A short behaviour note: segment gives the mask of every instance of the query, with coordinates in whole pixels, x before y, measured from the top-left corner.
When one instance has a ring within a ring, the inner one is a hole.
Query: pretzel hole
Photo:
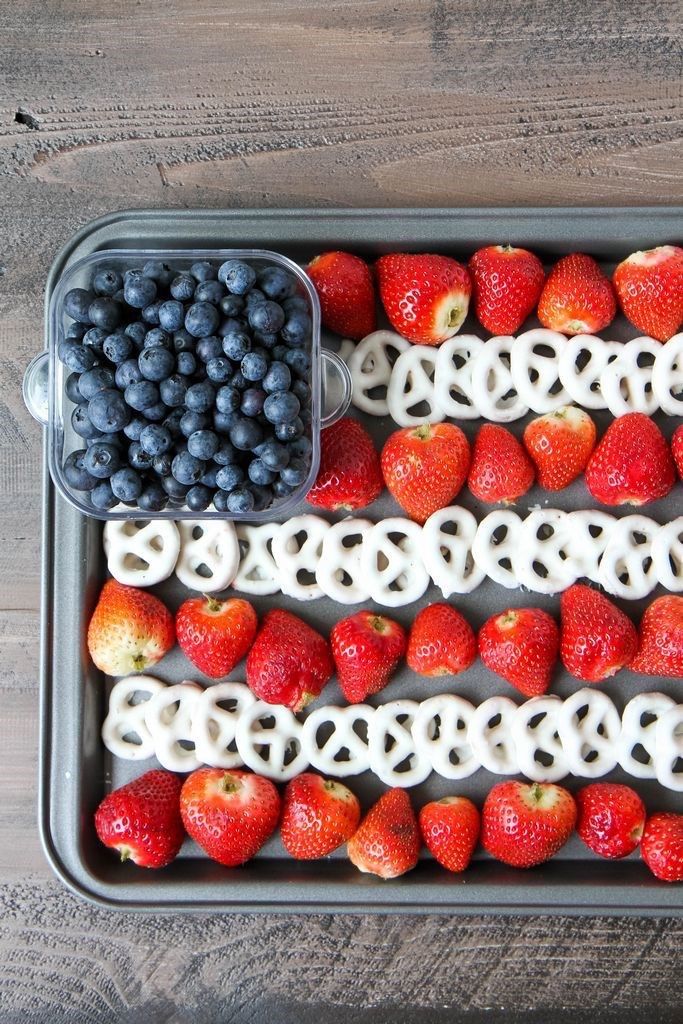
[[[300,744],[298,740],[292,737],[287,745],[284,752],[283,762],[285,767],[291,764],[297,757],[300,751]]]
[[[126,552],[122,561],[123,568],[133,571],[146,571],[150,567],[149,562],[144,559],[140,556],[131,552]]]
[[[555,760],[553,755],[547,751],[539,748],[534,751],[534,759],[535,763],[539,764],[543,767],[548,768],[553,766]]]
[[[193,741],[185,739],[177,739],[177,745],[183,750],[189,752],[193,752],[195,749],[195,745]]]
[[[404,773],[410,771],[412,764],[412,760],[414,755],[413,752],[410,752],[397,764],[393,767],[393,771],[397,773]]]
[[[351,549],[362,543],[363,539],[363,535],[360,531],[355,533],[350,533],[343,536],[341,543],[342,548],[347,549]]]
[[[590,523],[588,527],[588,531],[591,538],[596,539],[600,538],[605,532],[605,527],[595,523]]]
[[[546,541],[553,537],[556,531],[554,526],[548,523],[542,523],[537,530],[535,536],[539,541]]]
[[[563,385],[560,379],[556,378],[552,384],[549,389],[549,394],[553,396],[559,394],[563,387]]]
[[[212,570],[203,562],[202,562],[194,568],[195,574],[203,578],[207,579],[211,579],[214,574]]]
[[[586,718],[589,709],[587,705],[582,705],[575,713],[575,717],[578,723],[582,722]]]
[[[302,586],[312,586],[316,585],[316,578],[315,573],[308,569],[302,567],[297,570],[296,575],[296,582]]]
[[[453,384],[448,387],[448,397],[454,402],[464,407],[471,408],[473,403],[471,401],[468,395],[460,388],[457,385]]]
[[[596,733],[599,735],[604,737],[606,735],[606,731],[604,726],[603,723],[598,723],[597,727],[596,728]]]
[[[204,534],[204,530],[199,524],[195,524],[192,529],[191,534],[193,540],[199,540]]]
[[[641,764],[647,766],[651,765],[651,756],[643,745],[639,742],[634,745],[631,751],[631,755],[632,759]]]
[[[636,365],[640,368],[649,368],[654,365],[655,359],[654,355],[648,351],[640,351],[636,358]]]
[[[334,578],[339,584],[345,587],[349,587],[353,585],[354,580],[346,570],[342,568],[335,570]]]
[[[351,729],[366,746],[368,743],[368,722],[363,718],[357,718],[352,723]]]
[[[527,726],[529,729],[534,730],[544,721],[548,714],[544,711],[541,711],[532,716],[528,721]]]
[[[596,761],[598,757],[598,751],[592,748],[590,748],[587,753],[583,756],[583,760],[586,764],[590,764]]]
[[[133,536],[145,528],[151,522],[147,520],[135,520],[124,523],[122,531],[126,536]]]
[[[540,357],[546,359],[554,360],[556,358],[557,354],[554,348],[543,342],[540,342],[533,346],[532,354]]]
[[[541,579],[546,579],[548,576],[548,570],[546,566],[542,563],[536,560],[534,560],[532,564],[532,570],[537,577]]]
[[[314,738],[315,747],[319,750],[323,750],[335,731],[335,723],[328,720],[326,721],[322,721],[315,731]]]
[[[465,758],[461,757],[459,753],[454,747],[449,750],[448,759],[449,763],[454,766],[458,766],[464,762]]]
[[[639,720],[639,726],[644,729],[653,724],[657,722],[659,716],[651,712],[645,711],[641,713]]]
[[[679,755],[674,762],[671,769],[671,773],[674,775],[679,775],[683,774],[683,757]]]
[[[142,746],[142,739],[139,734],[134,730],[128,730],[130,731],[123,732],[120,737],[123,742],[137,746]]]
[[[502,717],[500,713],[496,713],[495,715],[488,720],[487,725],[489,729],[493,730],[502,723]]]
[[[430,738],[432,741],[436,741],[440,738],[441,734],[442,721],[440,715],[435,715],[430,724],[429,733]]]
[[[365,389],[366,396],[371,399],[378,400],[382,400],[386,399],[387,392],[387,388],[386,384],[378,384]]]
[[[140,704],[149,702],[153,695],[151,691],[139,689],[131,692],[127,697],[125,701],[125,706],[130,707],[134,707]]]
[[[334,754],[333,761],[336,763],[347,763],[351,760],[350,752],[348,747],[343,746]]]

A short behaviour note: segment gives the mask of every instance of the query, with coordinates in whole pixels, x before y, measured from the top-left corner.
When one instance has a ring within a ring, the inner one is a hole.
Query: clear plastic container
[[[26,405],[37,420],[47,426],[48,463],[52,479],[62,495],[84,514],[101,519],[231,519],[235,521],[264,521],[286,517],[309,490],[317,474],[320,456],[320,432],[347,412],[351,397],[351,380],[347,367],[335,353],[321,348],[320,309],[318,298],[311,281],[301,267],[285,256],[269,250],[245,249],[139,250],[118,249],[94,252],[68,266],[55,287],[49,302],[47,350],[35,358],[26,370],[23,389]],[[72,289],[87,287],[98,269],[115,269],[122,273],[129,268],[142,268],[146,260],[159,260],[178,273],[185,271],[196,261],[209,260],[217,266],[229,259],[240,259],[259,269],[269,266],[283,267],[298,279],[300,292],[308,301],[312,323],[309,384],[311,391],[311,423],[305,430],[312,443],[312,460],[307,478],[295,491],[262,510],[239,513],[218,512],[213,506],[199,513],[188,509],[186,505],[171,501],[163,511],[154,512],[123,504],[106,511],[94,508],[84,493],[71,488],[64,477],[63,462],[71,452],[84,446],[83,440],[71,427],[71,415],[74,405],[66,394],[65,383],[70,371],[58,358],[58,349],[72,320],[63,310],[65,294]]]

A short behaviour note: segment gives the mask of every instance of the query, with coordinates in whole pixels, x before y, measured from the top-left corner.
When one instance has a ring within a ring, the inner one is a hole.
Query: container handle
[[[322,353],[322,408],[321,427],[325,428],[331,425],[341,418],[347,411],[351,402],[352,394],[352,380],[350,372],[346,364],[337,353],[323,348]]]
[[[28,365],[25,371],[22,384],[22,394],[25,405],[32,417],[43,426],[47,426],[49,417],[48,385],[49,373],[49,355],[47,351],[43,351],[34,357]]]

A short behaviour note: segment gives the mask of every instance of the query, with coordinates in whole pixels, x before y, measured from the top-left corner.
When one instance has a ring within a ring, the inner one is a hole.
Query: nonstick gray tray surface
[[[54,870],[72,890],[102,905],[121,909],[202,911],[462,912],[673,915],[683,910],[683,887],[656,881],[636,854],[618,863],[600,860],[574,837],[551,862],[530,871],[511,870],[480,853],[464,875],[448,874],[425,853],[416,870],[392,882],[359,873],[340,852],[323,861],[293,862],[274,836],[253,861],[238,869],[225,869],[210,861],[189,840],[175,863],[157,873],[121,863],[97,841],[92,823],[93,811],[106,792],[157,763],[125,763],[111,757],[101,744],[100,731],[111,683],[90,664],[85,643],[87,624],[106,574],[99,521],[84,517],[58,496],[46,471],[43,552],[40,827],[44,848]],[[324,249],[345,248],[371,259],[391,250],[444,252],[465,260],[481,245],[507,241],[534,249],[547,263],[573,250],[589,252],[608,269],[630,252],[683,238],[681,209],[449,210],[209,211],[133,211],[112,214],[83,228],[57,256],[48,281],[47,299],[65,266],[90,252],[115,248],[206,248],[248,246],[272,248],[302,263]],[[477,704],[497,692],[523,699],[479,663],[457,679],[424,679],[403,667],[377,701],[407,696],[419,700],[451,689]],[[560,598],[510,591],[487,581],[471,594],[449,599],[477,627],[491,614],[510,606],[541,605],[557,615]],[[482,770],[458,784],[434,776],[409,791],[415,807],[449,792],[460,792],[480,803],[498,777]],[[323,632],[353,610],[323,599],[302,605],[278,595],[253,600],[259,614],[274,606],[287,606]],[[683,701],[683,680],[658,680],[622,672],[604,687],[620,709],[640,690],[662,690]],[[534,504],[570,509],[594,505],[581,481],[554,497],[535,488],[517,506],[522,515]],[[650,809],[683,810],[683,799],[653,782],[638,782],[617,771],[606,777],[635,785]],[[210,684],[176,649],[151,672],[167,682],[190,678]],[[366,808],[385,788],[368,773],[346,780]],[[668,498],[643,510],[662,523],[681,513],[680,482]],[[189,593],[174,578],[151,589],[174,609]],[[432,586],[419,603],[387,612],[408,627],[420,607],[443,597]],[[396,426],[389,420],[372,419],[352,408],[351,414],[365,423],[379,445]],[[374,520],[402,513],[386,494],[363,514]],[[566,697],[582,685],[559,669],[551,691]],[[639,333],[619,317],[605,335],[625,340]],[[313,705],[343,703],[334,679]],[[488,511],[464,489],[456,500],[482,517]],[[618,602],[636,621],[658,590],[642,602]],[[676,424],[660,414],[656,418],[668,437]],[[471,317],[461,331],[483,333]],[[470,438],[482,422],[461,423]],[[604,429],[611,416],[597,413],[598,429]],[[574,791],[586,782],[570,778],[565,783]],[[523,431],[526,419],[511,424],[515,434]],[[240,665],[231,678],[245,678]],[[322,344],[337,344],[330,335]]]

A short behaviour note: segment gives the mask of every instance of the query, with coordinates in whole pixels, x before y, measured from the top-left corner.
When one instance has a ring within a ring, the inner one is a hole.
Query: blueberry
[[[253,339],[262,349],[270,351],[278,344],[278,335],[274,333],[269,333],[257,330],[253,332]]]
[[[232,360],[239,363],[250,350],[252,346],[251,338],[244,331],[233,331],[222,338],[222,348],[225,355]]]
[[[160,476],[167,476],[171,474],[173,454],[169,451],[152,458],[151,469]]]
[[[112,491],[117,498],[122,501],[136,501],[142,490],[142,480],[140,474],[134,469],[130,467],[123,467],[115,472],[110,479],[110,483]]]
[[[130,418],[130,411],[120,391],[113,389],[106,389],[97,392],[90,400],[88,404],[88,414],[94,426],[103,433],[115,433],[122,429],[128,422]]]
[[[228,496],[227,505],[228,511],[237,514],[242,514],[254,510],[255,501],[253,493],[248,488],[239,488],[232,491]]]
[[[207,376],[213,383],[220,384],[224,383],[232,377],[233,373],[233,364],[228,358],[221,354],[221,355],[210,360],[206,365],[206,370]]]
[[[247,333],[248,326],[245,319],[241,317],[226,317],[221,320],[216,333],[222,338],[234,333]]]
[[[245,302],[245,306],[247,313],[256,306],[266,301],[266,295],[259,289],[253,288],[246,297]]]
[[[259,416],[263,410],[266,394],[262,389],[256,388],[248,388],[242,393],[242,397],[240,409],[245,416],[252,417]]]
[[[64,298],[64,312],[73,319],[81,323],[90,324],[89,308],[95,297],[92,292],[81,288],[76,288],[68,291]]]
[[[215,280],[217,273],[213,265],[209,261],[204,260],[196,262],[191,265],[189,273],[195,280],[201,283],[206,281]]]
[[[197,365],[195,357],[193,353],[188,351],[181,351],[177,353],[176,362],[176,369],[178,373],[187,376],[192,376],[195,372],[197,368]]]
[[[142,272],[145,276],[156,281],[163,281],[166,272],[168,268],[166,266],[161,260],[154,259],[150,259],[143,264]]]
[[[147,420],[157,423],[163,421],[166,417],[168,413],[168,409],[163,402],[159,401],[153,405],[146,408],[144,414]]]
[[[229,385],[240,392],[244,391],[248,387],[248,383],[239,369],[229,381]]]
[[[222,282],[232,294],[239,295],[244,295],[252,289],[256,279],[256,273],[252,267],[242,261],[233,259],[225,262],[221,265],[218,271],[218,280]]]
[[[239,465],[233,464],[222,465],[216,474],[216,483],[219,488],[224,491],[231,491],[244,482],[245,476],[244,471]]]
[[[96,295],[105,296],[112,296],[122,287],[123,283],[122,277],[117,271],[109,269],[102,268],[95,273],[92,280],[92,287]]]
[[[113,388],[115,381],[114,374],[109,368],[103,367],[96,367],[81,374],[79,382],[79,389],[83,399],[88,400],[99,391]]]
[[[291,378],[291,373],[289,368],[284,362],[276,361],[271,363],[263,379],[262,386],[267,393],[272,393],[280,391],[286,391],[290,388]]]
[[[136,309],[143,309],[153,303],[156,297],[157,292],[157,288],[156,284],[152,278],[145,276],[142,272],[134,270],[127,272],[124,281],[124,294],[125,302],[130,306]]]
[[[271,333],[275,333],[280,330],[285,322],[285,314],[280,305],[270,299],[253,306],[248,311],[248,320],[252,329]]]
[[[84,458],[84,466],[93,478],[104,479],[108,478],[119,469],[121,462],[121,454],[117,446],[106,442],[97,441],[88,448]]]
[[[146,380],[142,380],[128,386],[125,390],[124,395],[125,401],[132,409],[142,412],[158,403],[160,397],[158,387],[150,381]]]
[[[103,350],[103,343],[109,332],[100,327],[92,327],[83,335],[82,344],[100,355]]]
[[[301,349],[289,349],[284,355],[284,361],[294,373],[301,377],[306,377],[309,373],[311,365],[309,356],[307,352]]]
[[[214,455],[212,460],[219,466],[226,466],[234,463],[236,459],[237,454],[232,444],[226,440],[222,440],[218,449]]]
[[[186,503],[189,509],[195,512],[200,512],[205,510],[211,504],[213,497],[213,491],[205,485],[201,483],[197,483],[188,490],[186,497]]]
[[[81,401],[83,397],[80,391],[80,380],[81,374],[72,371],[67,378],[65,384],[65,391],[69,400],[77,404]]]
[[[270,266],[261,271],[258,276],[258,286],[268,298],[280,302],[294,294],[297,286],[296,279],[288,272],[282,268],[275,266]]]
[[[219,467],[213,464],[208,466],[208,467],[202,476],[200,482],[205,486],[211,488],[212,492],[217,486],[216,481],[216,477]]]
[[[188,380],[184,375],[176,373],[161,381],[159,388],[160,396],[165,405],[172,408],[184,406],[186,393],[188,386]]]
[[[196,341],[185,329],[186,328],[182,327],[173,333],[173,348],[178,353],[185,351],[194,352]]]
[[[184,412],[180,420],[180,430],[183,436],[187,438],[196,431],[206,429],[209,424],[209,418],[202,413],[189,410]]]
[[[67,339],[63,341],[59,344],[58,353],[59,358],[66,366],[69,370],[80,373],[91,369],[97,365],[98,359],[97,353],[91,349],[86,347],[80,341]]]
[[[284,361],[285,357],[289,351],[289,347],[283,344],[277,344],[271,351],[271,358],[276,361]]]
[[[232,425],[229,432],[230,440],[235,448],[244,451],[249,451],[256,447],[262,439],[262,431],[258,423],[253,419],[242,417],[238,417]]]
[[[218,449],[220,444],[218,436],[212,430],[199,430],[189,436],[187,444],[188,450],[191,455],[199,459],[207,461],[211,459]]]
[[[288,315],[287,319],[281,329],[281,336],[284,341],[291,345],[301,346],[310,338],[312,325],[310,316],[306,312],[295,311]]]
[[[131,384],[142,380],[142,375],[139,369],[137,358],[131,358],[117,366],[115,376],[115,382],[117,387],[122,391]]]
[[[267,467],[261,458],[255,458],[249,463],[248,470],[249,479],[254,483],[260,485],[268,485],[272,484],[276,477],[276,473]]]
[[[218,389],[215,399],[215,406],[218,412],[223,413],[227,413],[235,411],[240,406],[241,400],[240,392],[236,388],[226,385]]]
[[[87,324],[83,323],[73,322],[67,328],[65,337],[70,340],[81,340],[87,332],[89,328]]]
[[[304,434],[304,424],[300,417],[296,417],[295,419],[289,422],[281,423],[276,424],[274,430],[276,438],[281,441],[286,442],[290,442],[299,438]]]
[[[252,482],[249,487],[254,499],[254,511],[261,511],[271,505],[273,500],[273,494],[272,487],[268,485],[260,485]]]
[[[295,488],[285,483],[281,479],[277,479],[272,486],[273,495],[277,498],[283,498],[292,494]]]
[[[90,500],[93,506],[100,510],[108,510],[114,507],[118,503],[118,499],[114,494],[109,480],[101,480],[93,489],[90,493]]]
[[[175,368],[176,358],[174,354],[167,349],[161,347],[143,348],[138,358],[138,366],[143,377],[149,381],[160,382],[169,376]]]
[[[89,308],[89,317],[92,324],[105,330],[112,331],[121,324],[124,314],[123,306],[110,297],[105,296],[95,297]]]
[[[217,512],[228,512],[228,504],[229,494],[226,492],[218,489],[213,496],[213,501],[214,507]]]
[[[238,415],[236,411],[224,413],[218,411],[214,411],[213,418],[213,427],[216,432],[223,435],[228,434]]]
[[[220,282],[216,280],[208,280],[199,284],[195,292],[194,298],[196,302],[209,302],[217,306],[226,294],[225,286]]]
[[[296,418],[300,409],[300,402],[292,392],[288,391],[277,391],[267,396],[264,405],[264,415],[272,424],[286,423],[290,422]]]
[[[168,502],[168,496],[160,484],[155,481],[151,481],[145,485],[138,498],[138,505],[140,509],[151,512],[162,511],[166,506]]]
[[[87,453],[86,449],[80,449],[73,452],[66,458],[63,468],[64,477],[69,487],[81,491],[90,491],[96,486],[97,480],[88,470],[86,463]]]
[[[128,324],[124,330],[124,333],[131,338],[135,346],[139,348],[143,345],[147,330],[147,326],[140,321],[135,321],[135,322]]]
[[[172,473],[174,478],[180,483],[184,485],[191,485],[198,482],[206,469],[206,465],[204,461],[193,456],[187,451],[183,451],[175,456],[172,463]]]
[[[243,310],[245,305],[244,300],[241,295],[227,294],[219,301],[219,307],[221,312],[224,316],[229,318],[239,316]]]
[[[143,349],[159,348],[163,348],[170,352],[174,347],[171,338],[167,332],[160,327],[153,327],[147,331],[143,344]]]
[[[109,361],[117,365],[123,363],[130,357],[134,350],[134,344],[131,338],[123,332],[117,332],[109,335],[104,339],[103,346],[103,353]]]
[[[145,471],[150,468],[152,459],[150,454],[143,449],[140,442],[133,441],[129,446],[127,455],[130,466],[139,471]]]
[[[200,339],[196,344],[196,355],[202,362],[207,363],[211,360],[223,355],[223,347],[220,339],[214,336],[211,336]]]
[[[220,317],[216,307],[207,302],[197,302],[190,306],[185,316],[185,328],[193,337],[205,337],[213,334],[218,326],[220,321]]]
[[[140,445],[142,449],[148,456],[152,457],[164,454],[171,449],[173,442],[172,436],[169,430],[160,424],[152,423],[144,428],[140,437]]]
[[[88,413],[89,403],[82,403],[75,406],[72,412],[71,419],[71,425],[76,434],[84,438],[97,437],[102,433],[94,425],[91,420]]]
[[[291,390],[301,402],[302,406],[308,403],[311,397],[311,388],[304,380],[298,379],[291,384]]]
[[[173,408],[169,414],[163,419],[162,424],[170,433],[173,438],[181,437],[181,432],[180,423],[184,414],[184,407],[181,406]]]
[[[308,300],[303,295],[296,294],[283,300],[282,304],[283,308],[288,316],[295,312],[304,313],[308,314],[310,308]]]
[[[308,437],[302,436],[289,443],[288,448],[291,457],[296,457],[310,460],[312,452],[312,442]]]
[[[196,285],[196,280],[187,274],[181,274],[174,278],[170,286],[170,291],[173,298],[182,302],[189,301],[193,297]]]
[[[129,439],[138,442],[142,431],[147,424],[147,420],[142,417],[132,417],[123,429],[123,434]]]
[[[270,440],[258,446],[256,453],[264,465],[270,470],[278,472],[287,466],[290,460],[291,454],[290,450],[284,445],[274,440]]]
[[[253,351],[246,353],[240,364],[241,371],[245,379],[251,382],[261,381],[264,377],[268,369],[269,363],[267,357],[261,353]]]
[[[142,311],[142,320],[147,324],[153,326],[159,326],[159,311],[162,304],[159,300],[144,307]]]
[[[215,390],[212,384],[208,381],[203,381],[189,387],[186,394],[186,408],[191,411],[200,413],[208,411],[213,406],[215,399]]]
[[[168,496],[176,501],[185,499],[189,487],[179,482],[172,475],[168,475],[161,478],[161,485]]]
[[[280,473],[281,480],[286,484],[293,487],[299,486],[305,482],[310,470],[310,462],[297,458],[293,458],[285,468]]]
[[[182,302],[173,299],[162,302],[159,308],[159,324],[164,330],[172,332],[177,331],[183,327],[184,319],[184,308]]]

